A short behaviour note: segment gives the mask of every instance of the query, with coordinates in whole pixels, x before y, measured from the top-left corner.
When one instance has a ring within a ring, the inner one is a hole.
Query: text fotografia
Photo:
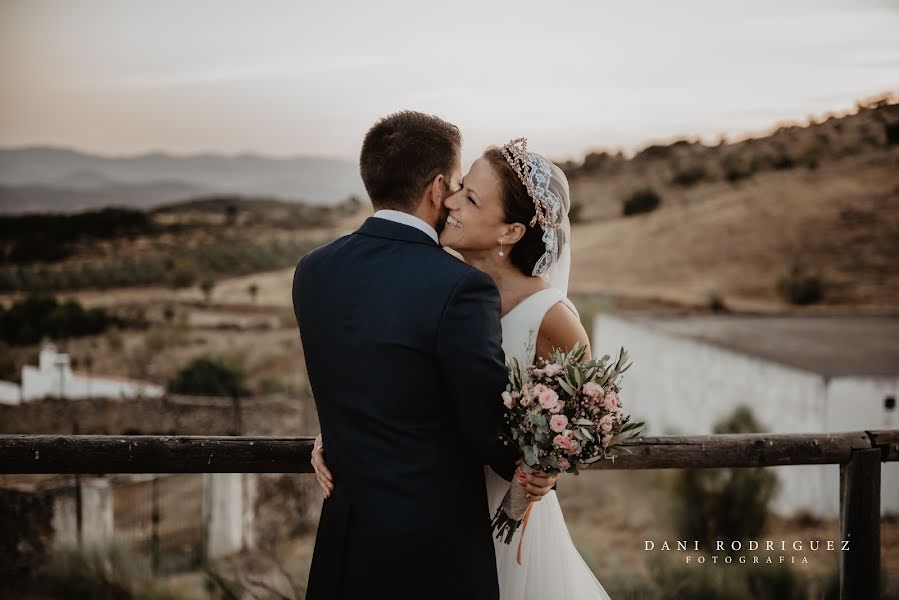
[[[708,549],[709,555],[704,554],[694,555],[689,553],[705,551],[698,540],[677,540],[673,542],[665,540],[660,543],[650,540],[644,540],[644,551],[685,552],[684,561],[688,564],[722,563],[727,564],[735,563],[742,564],[808,564],[808,557],[804,553],[799,556],[792,553],[849,551],[849,540],[762,540],[732,541],[716,540],[713,548]],[[737,554],[745,551],[749,553],[756,552],[775,553],[779,552],[788,554]],[[719,556],[713,552],[724,552],[725,556]]]

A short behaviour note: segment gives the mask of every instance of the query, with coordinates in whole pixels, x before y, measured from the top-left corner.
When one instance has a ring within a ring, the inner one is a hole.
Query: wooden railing
[[[742,434],[642,437],[623,443],[632,452],[594,465],[599,469],[629,469],[758,467],[792,465],[840,464],[840,539],[850,541],[848,550],[840,553],[840,576],[841,598],[879,598],[880,568],[880,502],[881,462],[899,460],[899,429],[812,434]],[[0,474],[215,473],[310,473],[311,437],[261,437],[0,435]]]

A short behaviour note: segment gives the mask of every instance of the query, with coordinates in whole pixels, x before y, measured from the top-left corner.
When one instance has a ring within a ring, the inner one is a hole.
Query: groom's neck
[[[432,211],[427,210],[427,209],[422,202],[417,209],[413,211],[406,209],[389,206],[373,206],[374,210],[377,211],[382,209],[389,210],[393,210],[414,216],[420,219],[438,231],[438,224],[439,216]]]
[[[409,213],[425,222],[426,223],[436,230],[438,230],[438,216],[426,210],[424,210],[421,206],[417,211]]]

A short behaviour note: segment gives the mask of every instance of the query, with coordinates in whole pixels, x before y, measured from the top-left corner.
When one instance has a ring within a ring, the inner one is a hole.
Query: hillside
[[[711,147],[683,141],[644,149],[630,159],[605,153],[590,153],[580,165],[564,165],[570,176],[573,202],[580,204],[579,223],[574,230],[571,288],[574,294],[600,294],[694,306],[706,306],[709,293],[716,293],[733,309],[775,311],[790,307],[777,293],[777,280],[795,264],[820,275],[825,285],[823,305],[878,309],[899,309],[899,131],[899,105],[887,103],[873,104],[850,116],[832,117],[806,127],[782,127],[769,136]],[[659,207],[651,212],[622,217],[622,203],[633,191],[650,188],[660,197]]]
[[[158,153],[121,157],[108,157],[54,147],[0,148],[0,213],[18,213],[38,211],[70,212],[112,205],[147,208],[195,196],[221,193],[268,196],[288,200],[302,200],[318,204],[334,204],[354,195],[363,196],[364,192],[355,161],[310,157],[277,158],[248,154],[230,156],[214,154],[178,155]]]

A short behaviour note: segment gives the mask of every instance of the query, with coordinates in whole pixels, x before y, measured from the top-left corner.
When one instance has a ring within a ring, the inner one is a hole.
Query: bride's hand
[[[524,488],[527,493],[525,497],[528,501],[533,502],[539,501],[552,490],[559,475],[558,473],[547,473],[540,471],[536,471],[530,474],[526,474],[520,469],[516,469],[515,478],[516,482]]]
[[[324,458],[324,449],[322,437],[320,433],[315,440],[310,461],[314,469],[317,481],[324,491],[326,498],[330,497],[334,486],[333,481],[333,477],[326,465]]]

